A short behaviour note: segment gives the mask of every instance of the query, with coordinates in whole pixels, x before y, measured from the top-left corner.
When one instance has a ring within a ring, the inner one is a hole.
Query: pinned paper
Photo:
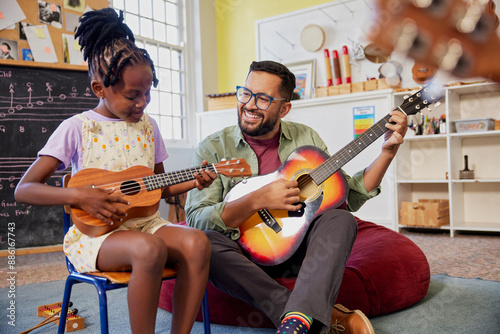
[[[17,23],[27,18],[19,5],[16,0],[0,0],[0,30],[6,29],[6,28],[16,24]]]
[[[63,34],[62,33],[64,62],[76,65],[86,64],[83,60],[83,54],[80,50],[80,46],[77,40],[75,40],[74,35],[68,34]]]
[[[58,10],[56,5],[51,3],[50,6],[50,10],[53,12],[57,12]]]
[[[41,28],[37,27],[36,26],[34,30],[36,35],[36,36],[41,39],[45,39],[46,38],[44,32],[45,31]]]
[[[367,106],[363,107],[353,107],[354,133],[354,138],[356,138],[364,132],[374,124],[375,109],[374,106]]]
[[[49,33],[47,25],[40,25],[38,26],[28,26],[24,28],[27,38],[30,47],[33,55],[34,60],[40,62],[57,63],[58,59]]]

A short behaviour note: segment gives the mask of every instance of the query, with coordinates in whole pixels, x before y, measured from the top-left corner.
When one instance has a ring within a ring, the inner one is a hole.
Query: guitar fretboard
[[[199,167],[194,167],[178,171],[166,173],[147,176],[142,179],[147,191],[150,191],[169,186],[187,181],[193,180],[196,178],[192,175],[197,172],[201,169],[207,169],[217,173],[215,166],[212,164],[207,166]]]
[[[385,124],[389,121],[391,115],[388,114],[356,138],[324,162],[309,174],[317,185],[321,184],[333,174],[339,170],[348,162],[375,141],[387,131]]]

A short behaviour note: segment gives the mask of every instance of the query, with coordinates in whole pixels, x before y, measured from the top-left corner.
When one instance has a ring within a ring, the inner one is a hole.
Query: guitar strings
[[[165,179],[171,180],[177,177],[177,181],[185,182],[194,179],[193,173],[197,172],[200,169],[211,170],[216,173],[220,173],[224,171],[230,171],[232,166],[239,164],[231,162],[215,168],[215,164],[208,165],[206,166],[194,167],[179,171],[170,173],[155,174],[143,177],[141,177],[124,181],[106,184],[96,186],[95,188],[104,189],[113,189],[118,188],[121,192],[111,195],[116,196],[135,194],[146,188],[146,184],[155,183],[155,180],[144,180],[149,177],[166,180]],[[131,184],[121,185],[126,182],[130,182]]]
[[[111,183],[98,186],[94,188],[105,189],[113,189],[118,188],[119,192],[113,195],[114,196],[128,195],[137,193],[144,189],[147,189],[147,185],[155,183],[154,180],[146,180],[147,177],[155,177],[154,175],[147,176],[128,180],[115,183]],[[199,169],[197,168],[192,168],[177,172],[174,174],[178,174],[176,177],[178,181],[185,182],[194,179],[193,174],[188,174],[190,171],[195,172]],[[174,179],[165,175],[170,173],[165,173],[163,174],[157,174],[156,173],[156,178],[169,179]],[[127,182],[129,184],[122,185]]]

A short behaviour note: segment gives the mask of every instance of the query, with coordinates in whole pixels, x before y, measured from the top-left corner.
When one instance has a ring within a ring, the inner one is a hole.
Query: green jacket
[[[211,186],[200,191],[196,189],[191,190],[188,194],[185,208],[188,225],[202,230],[212,229],[223,233],[235,240],[239,238],[240,234],[239,229],[227,227],[221,219],[221,214],[225,205],[224,198],[234,184],[242,180],[241,177],[230,178],[220,174],[214,181]],[[236,158],[245,160],[251,167],[252,175],[258,175],[258,163],[256,155],[244,138],[238,125],[225,128],[206,137],[196,148],[192,166],[201,166],[203,159],[211,163],[217,163],[224,159]],[[316,131],[305,125],[287,121],[281,121],[281,132],[279,148],[279,158],[283,163],[296,148],[307,145],[313,145],[328,153],[326,145]],[[364,185],[363,178],[364,171],[359,171],[351,177],[344,173],[348,182],[349,190],[346,209],[350,211],[357,211],[367,200],[376,196],[381,192],[380,186],[368,193]]]

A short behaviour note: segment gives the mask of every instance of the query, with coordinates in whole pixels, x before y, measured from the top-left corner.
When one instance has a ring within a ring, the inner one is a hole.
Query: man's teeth
[[[261,117],[259,115],[255,115],[248,113],[250,112],[245,112],[245,114],[247,117],[257,119]]]

